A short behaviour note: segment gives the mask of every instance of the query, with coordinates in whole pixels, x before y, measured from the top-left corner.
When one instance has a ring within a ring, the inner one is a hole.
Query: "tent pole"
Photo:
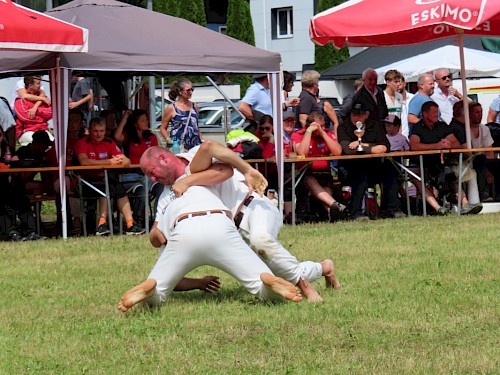
[[[460,71],[461,77],[463,98],[465,123],[466,137],[467,148],[471,148],[471,139],[470,124],[468,103],[467,88],[466,81],[466,77],[465,60],[464,53],[463,30],[461,29],[457,29],[458,37],[459,50],[460,62]]]

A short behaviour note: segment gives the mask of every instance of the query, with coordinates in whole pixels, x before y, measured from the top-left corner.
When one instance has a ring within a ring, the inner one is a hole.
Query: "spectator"
[[[247,90],[237,109],[245,116],[245,119],[258,123],[263,115],[272,115],[272,107],[270,94],[268,77],[266,73],[253,74],[254,82]]]
[[[403,97],[398,91],[401,85],[401,80],[403,77],[399,71],[392,69],[385,73],[384,77],[386,84],[386,88],[384,91],[384,97],[387,104],[388,112],[389,115],[392,114],[397,116],[401,118],[402,105],[403,101]]]
[[[295,116],[293,112],[289,110],[283,112],[283,138],[284,156],[289,157],[291,152],[294,152],[292,145],[291,135],[294,131],[295,123]]]
[[[390,151],[407,151],[410,149],[408,139],[400,132],[401,126],[401,119],[397,116],[393,114],[388,115],[384,121],[385,123],[386,136],[389,141],[390,145]]]
[[[168,143],[177,140],[184,149],[188,150],[202,143],[202,136],[198,126],[198,117],[199,109],[197,105],[190,100],[194,90],[192,83],[186,79],[181,79],[173,82],[169,93],[169,97],[174,103],[165,109],[160,127],[160,132],[162,136]],[[170,132],[168,129],[170,126]]]
[[[319,91],[319,81],[320,75],[317,71],[311,70],[303,72],[301,79],[302,90],[299,96],[300,101],[296,109],[296,127],[300,129],[305,127],[309,115],[313,112],[322,112],[322,107],[317,99]]]
[[[258,143],[262,148],[262,158],[271,158],[275,156],[275,143],[273,131],[273,119],[270,115],[265,115],[260,118],[258,129],[255,134],[259,139]]]
[[[124,154],[129,158],[132,164],[139,164],[142,155],[148,148],[159,145],[156,137],[150,130],[146,111],[141,109],[137,109],[133,111],[127,110],[124,115],[114,134],[114,138],[123,145]],[[142,173],[135,172],[121,175],[121,181],[123,182],[125,189],[131,193],[130,201],[131,202],[134,220],[141,227],[143,227],[145,218],[146,196],[143,180],[144,176]],[[150,195],[154,198],[158,193],[159,185],[149,181]]]
[[[84,122],[85,128],[87,128],[90,120],[90,115],[93,110],[93,93],[90,87],[89,83],[85,77],[73,76],[73,81],[77,81],[73,88],[71,96],[71,100],[69,104],[69,109],[78,108],[82,113],[84,117]]]
[[[16,146],[16,123],[14,118],[14,114],[6,101],[3,97],[0,97],[0,126],[5,136],[5,140],[9,145],[10,149],[14,150]]]
[[[289,99],[289,93],[292,89],[293,88],[296,77],[296,75],[287,71],[284,71],[283,74],[283,98],[282,96],[283,110],[285,111],[290,107],[294,107],[298,105],[301,99],[297,98]]]
[[[431,100],[424,103],[421,110],[423,119],[416,124],[410,137],[410,147],[412,151],[437,150],[456,148],[460,148],[460,144],[450,128],[443,122],[439,120],[439,108],[437,104]],[[424,158],[424,166],[427,175],[425,180],[430,184],[426,187],[425,196],[426,202],[440,215],[445,215],[449,214],[449,209],[439,204],[433,192],[433,187],[438,190],[441,198],[448,197],[449,202],[457,202],[456,191],[456,186],[457,180],[455,175],[448,165],[441,164],[440,155],[426,155]],[[462,191],[462,209],[461,214],[478,214],[482,209],[482,204],[470,204]],[[421,195],[421,185],[415,181],[414,184]]]
[[[449,125],[453,116],[453,105],[462,99],[462,95],[456,88],[452,87],[452,76],[447,69],[439,69],[435,72],[434,76],[436,84],[434,91],[431,97],[438,105],[440,110],[440,119]],[[468,99],[469,103],[473,100]]]
[[[346,184],[352,188],[351,197],[348,203],[348,208],[351,220],[368,221],[368,216],[364,215],[362,208],[363,198],[368,188],[378,183],[382,183],[382,198],[381,202],[385,217],[399,218],[405,216],[400,209],[400,201],[398,195],[399,186],[397,172],[391,163],[380,158],[342,161],[341,166]],[[365,129],[361,139],[362,153],[367,154],[377,154],[386,153],[390,147],[389,141],[386,136],[384,126],[378,121],[371,119],[368,108],[363,102],[353,104],[349,120],[339,126],[339,141],[342,148],[343,154],[350,155],[358,153],[357,149],[359,145],[358,137],[355,133],[358,121],[362,124],[361,129]]]
[[[500,124],[500,96],[493,100],[489,108],[487,119],[487,123],[496,122],[494,123]]]
[[[12,110],[14,110],[14,104],[16,99],[19,98],[30,101],[36,104],[39,102],[39,104],[32,109],[29,113],[30,118],[33,118],[35,116],[36,110],[40,104],[44,103],[49,106],[51,105],[51,101],[47,96],[44,88],[41,84],[42,76],[38,75],[30,76],[34,79],[40,81],[40,89],[39,94],[32,94],[27,91],[25,86],[25,82],[24,78],[19,79],[16,83],[11,99],[10,103],[12,107]]]
[[[82,166],[113,165],[120,165],[127,168],[130,164],[130,160],[123,154],[114,141],[109,138],[105,137],[105,132],[106,126],[103,120],[99,118],[95,118],[90,121],[89,130],[89,135],[77,141],[75,145],[75,152],[78,158],[79,162]],[[109,185],[111,198],[117,202],[118,208],[123,215],[126,222],[126,234],[131,235],[141,234],[145,231],[138,227],[134,221],[129,201],[123,184],[119,183],[116,178],[110,177]],[[106,235],[110,233],[109,227],[107,222],[108,214],[108,209],[105,197],[99,199],[100,218],[98,224],[97,235]],[[103,188],[103,182],[104,174],[100,172],[97,175],[93,173],[85,173],[86,180],[91,181],[93,185],[97,185]],[[88,188],[84,193],[84,195],[88,195]]]
[[[494,176],[495,196],[497,200],[500,198],[500,160],[495,158],[494,151],[487,151],[487,152],[476,155],[473,161],[473,167],[477,174],[477,181],[481,202],[489,202],[494,200],[490,195],[487,180],[487,170]],[[488,148],[493,146],[494,141],[491,135],[490,129],[486,125],[481,124],[483,113],[481,104],[473,102],[469,104],[469,109],[471,137],[471,142],[472,148]]]
[[[321,100],[319,97],[319,90],[318,90],[316,99],[322,109],[321,112],[325,120],[325,127],[331,129],[333,133],[337,136],[337,131],[339,123],[335,110],[332,105],[328,100]]]
[[[343,98],[341,107],[339,111],[340,119],[341,124],[344,120],[345,122],[348,117],[351,111],[352,103],[352,99],[354,95],[363,85],[363,80],[359,78],[354,81],[353,87],[354,85],[354,92],[347,95]]]
[[[38,130],[43,130],[47,132],[51,140],[55,139],[48,131],[48,122],[46,122],[52,118],[52,109],[50,105],[50,100],[46,97],[42,96],[41,89],[41,78],[33,76],[28,76],[24,78],[25,87],[27,95],[27,100],[20,96],[15,100],[14,107],[17,118],[16,121],[16,136],[20,144],[24,146],[31,143],[33,133]],[[42,100],[32,101],[33,98],[44,99]]]
[[[114,136],[115,130],[117,129],[118,123],[117,125],[116,111],[111,109],[107,109],[109,110],[104,110],[100,112],[99,117],[103,118],[105,122],[106,126],[106,137],[111,138],[115,137]],[[115,139],[119,145],[121,144]]]
[[[0,233],[12,241],[37,240],[44,238],[35,233],[36,226],[35,217],[32,211],[29,199],[26,193],[24,184],[19,174],[0,173]],[[10,149],[8,144],[4,138],[4,132],[0,127],[0,165],[6,163],[5,156],[8,149],[11,154],[15,151]],[[19,218],[20,226],[17,226],[17,218]]]
[[[354,95],[352,101],[354,103],[363,103],[363,107],[369,112],[370,119],[383,123],[388,114],[388,110],[383,91],[377,85],[378,75],[374,69],[368,67],[362,74],[363,86]]]
[[[419,76],[418,81],[418,92],[414,96],[409,103],[408,110],[408,116],[409,134],[412,135],[412,127],[418,122],[422,119],[422,106],[425,102],[434,101],[431,97],[434,91],[434,80],[432,74],[424,74]]]
[[[295,149],[298,155],[302,155],[307,157],[332,156],[341,155],[341,147],[336,137],[330,129],[325,129],[324,118],[320,112],[312,112],[308,117],[304,128],[292,134],[291,138]],[[346,207],[333,199],[331,186],[332,180],[329,160],[316,160],[311,163],[309,170],[304,179],[305,185],[315,199],[321,202],[329,214],[330,221],[334,222],[340,219]]]
[[[408,114],[408,107],[410,102],[414,95],[406,90],[406,83],[403,75],[401,78],[401,84],[398,90],[401,94],[403,99],[402,103],[401,114],[401,122],[402,124],[401,129],[401,133],[407,138],[409,137]]]
[[[78,165],[78,161],[74,149],[77,141],[84,136],[82,132],[84,129],[84,120],[83,115],[79,109],[76,108],[69,111],[66,148],[66,166],[71,166]],[[66,175],[66,187],[67,197],[70,219],[68,228],[75,237],[81,234],[81,211],[80,202],[76,192],[77,181],[75,178],[71,179],[69,175]],[[55,147],[52,147],[47,154],[47,158],[49,165],[54,167],[59,165],[59,161],[57,157]],[[60,196],[60,188],[59,173],[55,171],[52,175],[53,185],[53,190]],[[62,216],[60,202],[56,199],[57,217],[58,223],[62,223]]]

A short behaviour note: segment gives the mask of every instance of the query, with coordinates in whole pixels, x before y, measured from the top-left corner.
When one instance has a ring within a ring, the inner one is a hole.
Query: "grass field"
[[[215,296],[196,291],[174,294],[167,304],[156,310],[137,309],[122,315],[115,306],[123,293],[146,277],[155,261],[157,251],[149,246],[147,236],[50,240],[33,243],[0,243],[0,374],[498,374],[500,353],[499,261],[500,257],[500,213],[470,217],[435,217],[356,223],[286,226],[281,232],[281,240],[300,259],[320,260],[333,256],[343,288],[339,291],[325,290],[323,283],[316,285],[324,299],[324,303],[282,303],[273,305],[257,301],[249,295],[228,275],[210,268],[197,269],[192,275],[216,274],[222,276],[222,290]]]

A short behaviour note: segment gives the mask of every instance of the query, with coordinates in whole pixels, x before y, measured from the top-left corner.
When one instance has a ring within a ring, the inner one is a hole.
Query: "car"
[[[198,117],[198,125],[204,139],[214,140],[225,145],[225,137],[227,133],[232,130],[245,128],[246,121],[244,117],[237,109],[235,103],[233,108],[230,102],[220,101],[210,102],[198,103],[199,110]],[[161,119],[163,112],[161,109],[161,97],[158,96],[156,102],[156,112],[157,118],[152,130],[159,136],[159,128],[161,124]],[[224,124],[224,107],[226,107],[228,112],[228,125],[227,130]],[[166,99],[165,104],[165,108],[170,105]]]

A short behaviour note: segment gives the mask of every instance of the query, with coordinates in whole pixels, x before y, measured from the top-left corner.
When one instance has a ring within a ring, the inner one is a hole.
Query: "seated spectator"
[[[332,131],[324,128],[325,124],[323,116],[320,112],[313,112],[309,114],[305,123],[305,127],[293,133],[291,137],[296,153],[307,157],[332,156],[341,155],[341,147]],[[314,197],[321,202],[329,214],[330,221],[334,222],[339,220],[345,208],[343,204],[336,202],[332,195],[332,178],[329,161],[325,160],[318,160],[312,162],[304,179],[304,182],[307,188]]]
[[[397,115],[390,114],[384,120],[386,132],[386,136],[389,141],[390,145],[390,151],[408,151],[410,147],[408,139],[400,132],[401,126],[401,120]]]
[[[490,105],[488,112],[487,121],[487,123],[495,122],[494,123],[500,124],[500,96],[496,98],[495,98]]]
[[[287,158],[292,156],[296,156],[291,138],[294,131],[295,123],[295,116],[293,111],[287,110],[283,112],[283,139],[284,157]],[[285,218],[286,222],[291,224],[292,220],[292,197],[291,182],[284,187],[284,208]],[[285,162],[284,168],[285,176],[285,180],[290,179],[291,173],[291,164]]]
[[[421,109],[422,115],[422,119],[415,124],[413,131],[410,137],[410,147],[412,151],[435,150],[439,150],[455,148],[460,148],[461,145],[447,124],[439,120],[439,105],[432,101],[428,101],[423,104]],[[440,215],[445,215],[449,214],[449,209],[438,202],[433,192],[433,187],[439,191],[440,198],[447,197],[449,202],[453,203],[457,201],[456,186],[457,180],[448,163],[442,164],[440,159],[440,155],[424,155],[425,180],[428,184],[424,193],[426,202]],[[482,204],[470,204],[462,190],[462,198],[461,196],[462,207],[461,214],[478,214],[482,209]],[[422,194],[420,182],[412,181],[421,195]]]
[[[31,95],[28,99],[20,97],[17,98],[14,103],[14,107],[17,118],[16,119],[16,136],[20,144],[24,146],[31,143],[33,133],[38,130],[43,130],[47,132],[51,141],[54,139],[48,130],[48,122],[52,117],[52,109],[50,105],[50,100],[46,97],[41,95],[41,78],[32,76],[28,76],[24,78],[26,92]],[[37,101],[33,101],[29,98],[37,98]]]
[[[106,124],[106,137],[111,138],[113,138],[116,130],[118,126],[117,121],[116,115],[116,111],[114,110],[104,110],[100,112],[99,117],[103,118]]]
[[[259,121],[259,125],[255,134],[259,140],[258,144],[262,147],[262,158],[271,158],[275,156],[275,143],[273,129],[273,118],[268,115],[263,115]]]
[[[16,146],[16,123],[14,118],[14,114],[8,103],[4,97],[0,97],[0,127],[3,131],[4,136],[9,145],[10,149],[14,150]]]
[[[500,201],[500,160],[495,158],[494,151],[488,151],[484,153],[478,154],[474,157],[473,164],[474,170],[476,171],[479,194],[482,202],[489,202],[495,200],[490,195],[487,180],[487,173],[489,171],[493,175],[495,190],[494,194],[496,199]],[[470,127],[471,133],[471,142],[472,148],[488,148],[493,146],[494,142],[489,128],[485,125],[481,124],[483,113],[481,104],[473,102],[469,104]]]
[[[38,240],[43,238],[36,233],[36,225],[35,216],[32,211],[29,199],[26,193],[24,184],[19,174],[0,173],[0,233],[12,241]],[[0,127],[0,165],[4,165],[6,161],[5,156],[8,152],[13,153],[5,139],[3,130]],[[17,227],[17,217],[21,225]]]
[[[150,130],[146,111],[142,109],[127,110],[114,133],[114,138],[123,145],[124,154],[129,158],[132,164],[139,164],[142,155],[149,147],[158,146],[158,141],[156,137]],[[143,180],[144,176],[141,172],[121,174],[121,180],[126,190],[131,192],[129,198],[131,202],[134,220],[141,227],[143,227],[145,218],[146,197]],[[162,189],[161,185],[148,180],[149,192],[153,198],[158,196]]]
[[[77,141],[75,145],[75,152],[78,158],[80,165],[84,166],[113,165],[128,167],[131,161],[123,154],[114,141],[109,138],[105,137],[106,126],[103,120],[99,118],[95,118],[90,121],[89,128],[89,135]],[[138,227],[134,221],[130,204],[124,186],[110,173],[109,183],[110,193],[110,197],[117,202],[118,209],[122,214],[126,222],[126,231],[127,235],[135,235],[144,233],[144,229]],[[99,207],[100,215],[98,223],[97,235],[106,235],[110,233],[108,222],[108,209],[105,197],[99,198]],[[103,179],[105,174],[101,172],[93,173],[89,171],[83,174],[85,179],[102,188],[104,185]],[[89,190],[85,187],[84,195],[87,195]]]
[[[351,196],[347,206],[352,220],[364,221],[370,218],[364,214],[362,206],[363,200],[368,188],[381,182],[382,188],[382,195],[381,204],[385,217],[398,218],[405,216],[400,209],[400,200],[398,196],[399,184],[397,171],[390,162],[381,158],[372,158],[374,159],[348,160],[340,162],[346,184],[351,187]],[[342,147],[343,154],[349,155],[358,154],[377,154],[386,153],[390,148],[389,141],[386,136],[384,127],[380,122],[370,118],[368,107],[362,102],[354,102],[349,119],[339,127],[339,141]],[[360,143],[355,132],[358,124],[364,132],[361,138],[362,151],[357,150]]]
[[[66,166],[70,166],[79,165],[78,160],[75,154],[74,149],[76,143],[82,136],[82,131],[84,131],[84,118],[82,113],[79,109],[75,108],[69,111],[68,122],[66,150]],[[69,207],[68,217],[71,217],[68,227],[73,236],[78,236],[81,232],[81,213],[80,202],[76,191],[77,181],[75,178],[71,179],[69,175],[66,175],[67,208]],[[52,147],[47,154],[47,158],[50,166],[59,166],[59,161],[56,154],[55,147]],[[59,197],[60,194],[60,187],[59,172],[53,172],[52,177],[54,190]],[[56,201],[58,228],[62,222],[61,207],[60,200]]]

